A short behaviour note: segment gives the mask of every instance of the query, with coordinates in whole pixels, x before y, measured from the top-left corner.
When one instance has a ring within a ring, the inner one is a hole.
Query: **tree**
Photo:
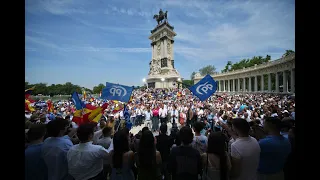
[[[231,70],[232,64],[232,62],[230,61],[228,61],[224,69],[220,71],[223,73],[223,72],[227,72]]]
[[[194,83],[193,84],[193,80],[183,80],[182,83],[182,88],[187,88],[191,87]]]
[[[102,90],[103,89],[105,88],[105,85],[101,83],[97,86],[93,87],[93,93],[95,94],[99,94]]]
[[[25,82],[25,89],[31,88],[31,87],[35,86],[35,88],[32,93],[34,95],[42,94],[43,95],[52,95],[50,96],[57,95],[70,95],[75,91],[79,93],[82,93],[82,89],[79,85],[75,85],[70,82],[68,82],[64,84],[52,84],[49,86],[45,83],[30,84],[29,82]],[[89,90],[89,92],[93,92],[89,89],[85,88],[87,90]]]
[[[293,53],[296,53],[292,50],[286,50],[286,51],[283,56],[284,57],[285,57]]]
[[[266,55],[266,58],[264,59],[266,63],[267,62],[271,60],[271,56],[270,55]]]
[[[213,74],[216,72],[216,68],[212,65],[208,65],[200,69],[199,70],[199,71],[202,77],[203,76],[204,76],[208,74],[212,75]]]
[[[194,79],[196,72],[192,72],[191,76],[190,77],[191,80],[195,80]]]

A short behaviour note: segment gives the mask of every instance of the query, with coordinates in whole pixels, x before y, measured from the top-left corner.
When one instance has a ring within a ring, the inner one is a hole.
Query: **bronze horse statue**
[[[156,13],[153,17],[154,20],[155,18],[159,26],[160,22],[162,23],[163,22],[161,21],[166,19],[167,21],[167,12],[169,11],[164,12],[166,13],[159,13],[159,15],[157,14]]]

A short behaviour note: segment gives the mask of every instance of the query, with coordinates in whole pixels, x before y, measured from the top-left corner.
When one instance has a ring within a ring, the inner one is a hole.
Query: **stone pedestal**
[[[151,35],[149,38],[152,42],[151,41],[152,53],[152,58],[149,64],[150,68],[147,79],[148,87],[151,88],[172,88],[177,87],[177,83],[178,79],[181,79],[179,72],[175,69],[174,64],[174,54],[173,50],[174,44],[174,37],[177,34],[173,30],[174,28],[166,20],[164,22],[158,25],[151,31]]]

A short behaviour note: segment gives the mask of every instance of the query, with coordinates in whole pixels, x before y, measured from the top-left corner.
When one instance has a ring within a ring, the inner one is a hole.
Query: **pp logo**
[[[213,88],[212,84],[210,84],[207,82],[205,83],[200,85],[196,88],[196,92],[201,95],[204,93],[207,94],[208,92],[208,90],[212,90]]]
[[[127,93],[126,89],[124,87],[120,86],[113,86],[110,90],[109,92],[114,96],[116,95],[119,96],[125,96]]]

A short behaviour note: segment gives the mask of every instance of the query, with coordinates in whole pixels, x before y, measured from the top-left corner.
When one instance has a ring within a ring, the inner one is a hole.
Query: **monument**
[[[151,31],[151,35],[149,38],[152,42],[151,41],[152,53],[152,58],[149,64],[150,68],[147,79],[146,80],[149,88],[175,88],[179,86],[178,82],[182,80],[179,73],[174,66],[174,54],[173,50],[174,44],[174,37],[177,34],[173,30],[175,28],[168,23],[167,15],[168,11],[164,13],[160,8],[159,14],[154,15],[153,19],[156,19],[158,25]]]

